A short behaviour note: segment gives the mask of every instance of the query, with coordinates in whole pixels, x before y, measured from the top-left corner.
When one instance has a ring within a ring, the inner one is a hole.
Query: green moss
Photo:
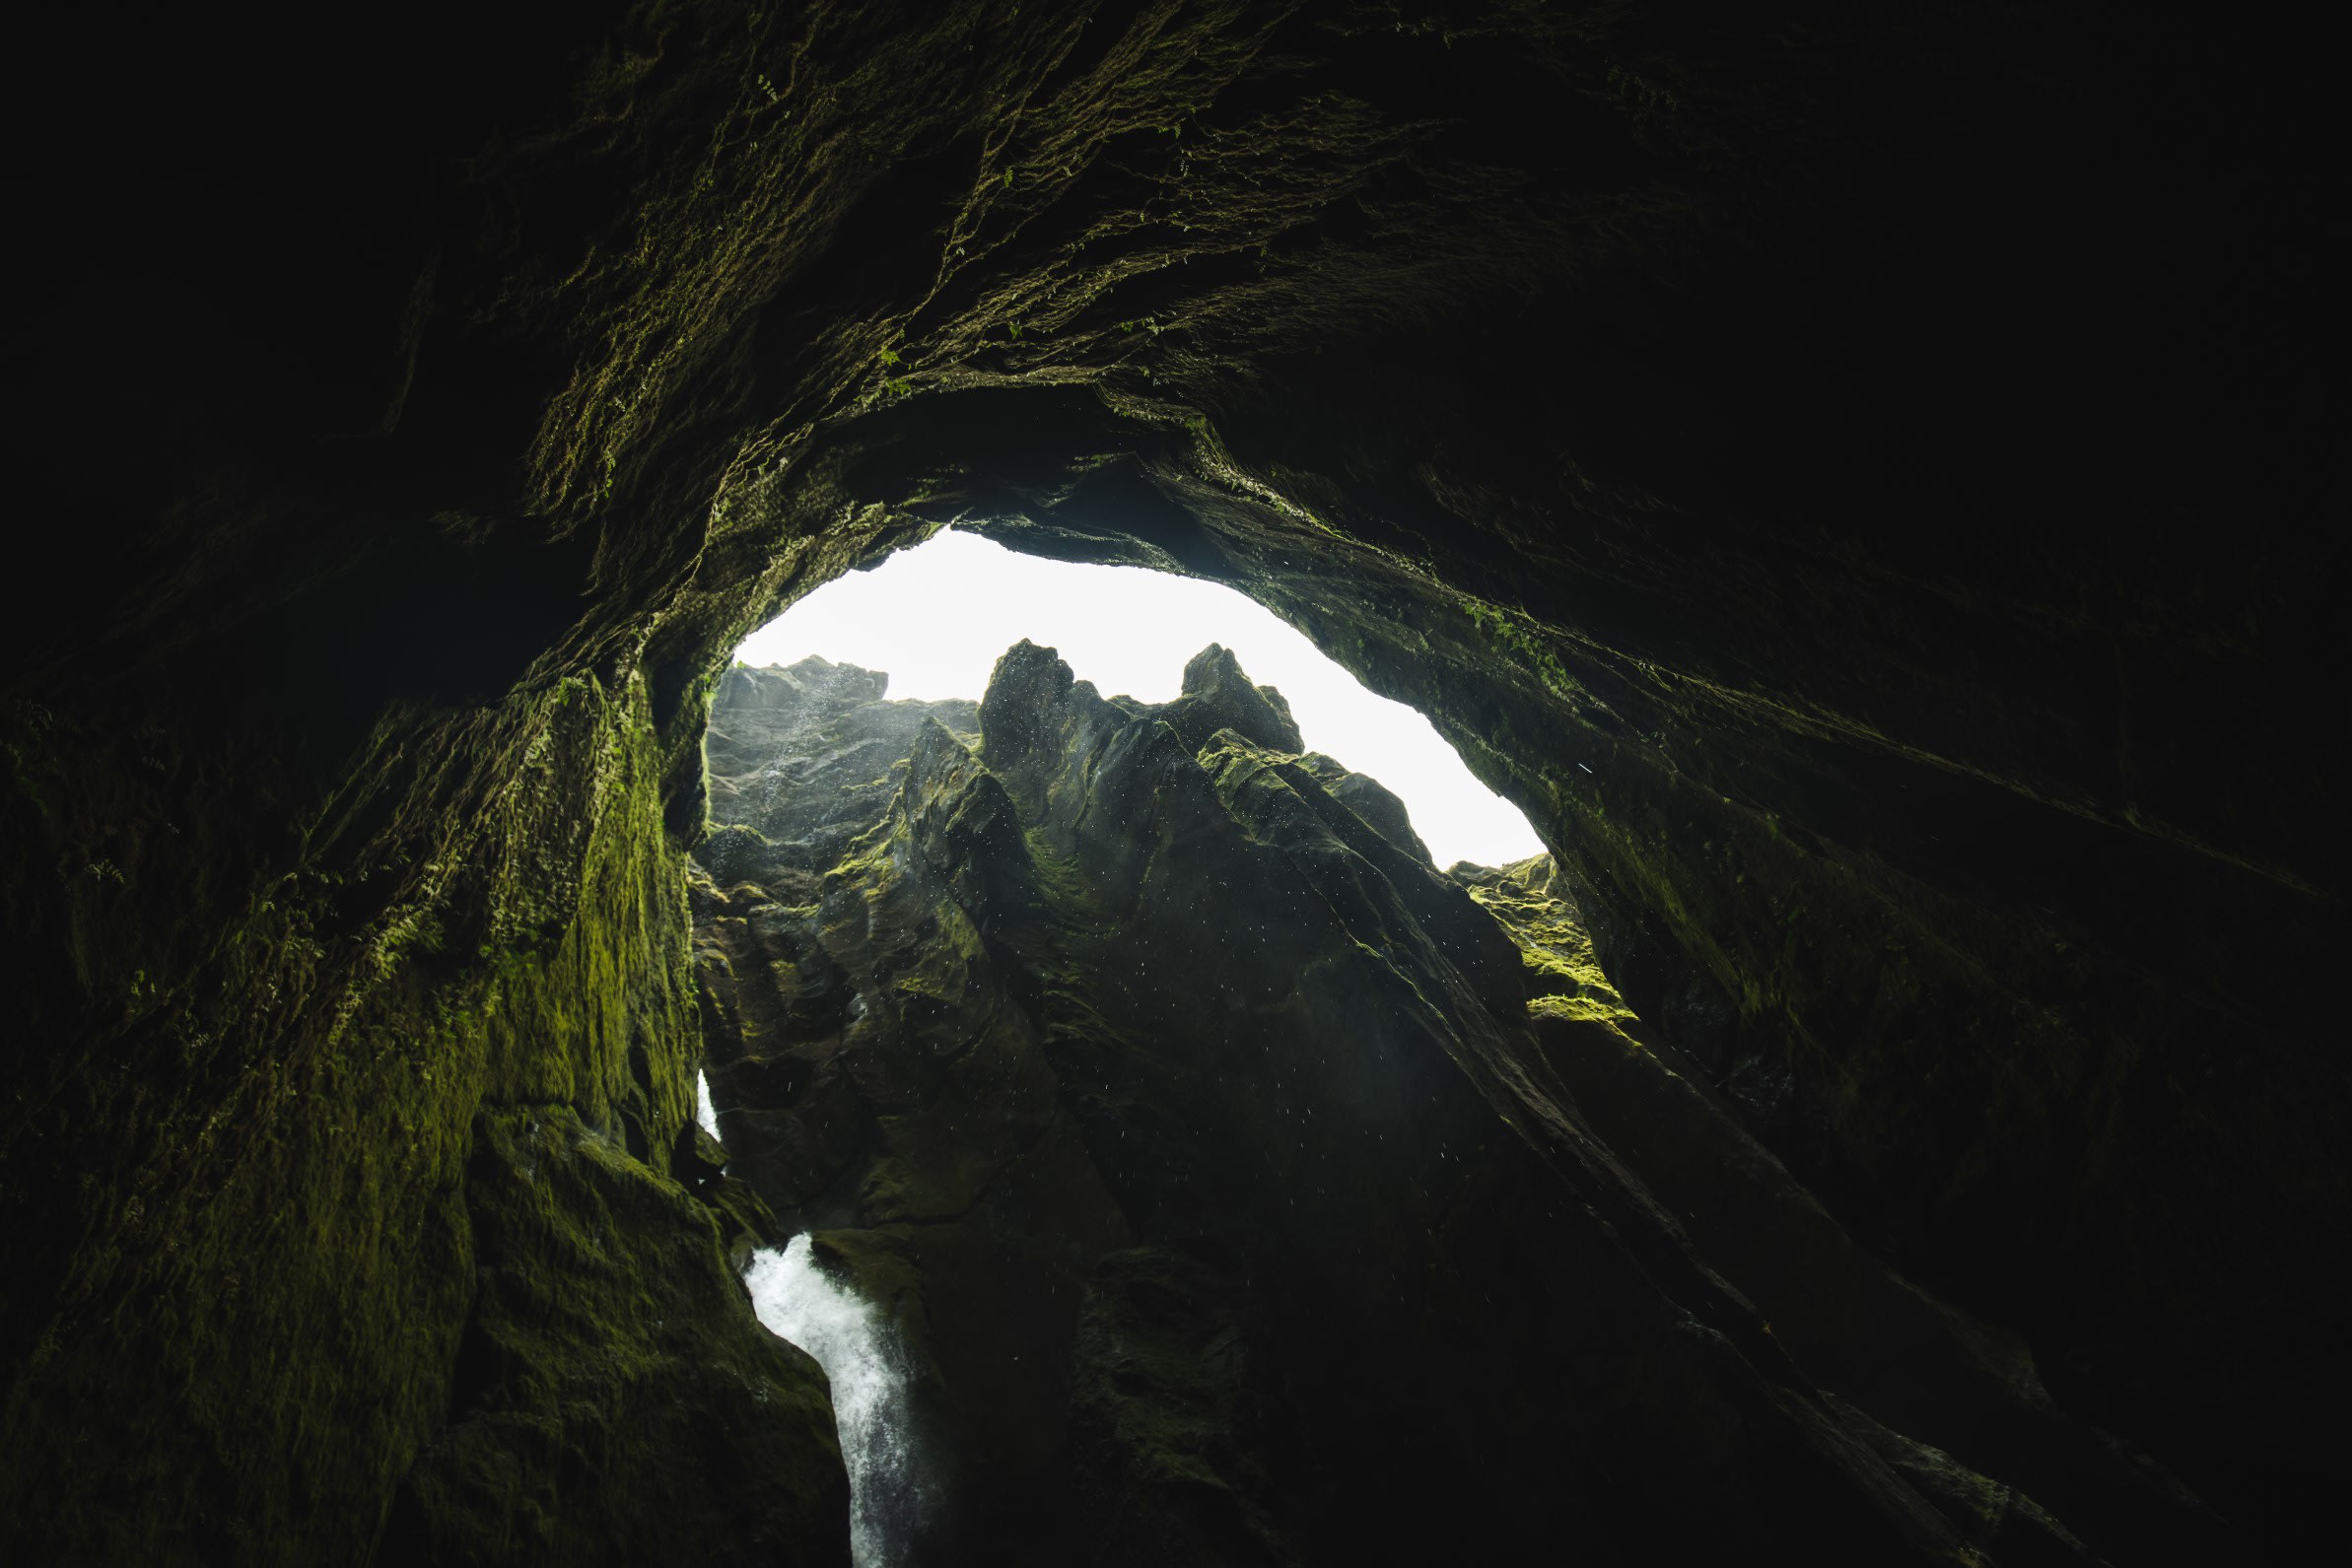
[[[1533,619],[1523,612],[1505,608],[1465,594],[1460,601],[1474,626],[1499,649],[1535,674],[1547,689],[1559,697],[1575,694],[1578,688]]]
[[[1551,893],[1554,871],[1549,854],[1505,866],[1498,874],[1472,881],[1467,888],[1472,899],[1492,914],[1518,949],[1526,972],[1531,1014],[1574,1020],[1612,1021],[1635,1016],[1597,960],[1590,935],[1576,917],[1572,905]]]
[[[799,1455],[774,1481],[813,1507],[792,1529],[813,1544],[839,1538],[824,1510],[841,1483],[818,1376],[774,1352],[723,1266],[711,1215],[661,1174],[692,1114],[698,1048],[682,869],[662,831],[656,746],[640,682],[610,693],[581,677],[534,700],[509,743],[519,767],[487,800],[452,806],[402,869],[402,891],[358,931],[333,937],[346,890],[373,875],[368,856],[311,865],[271,886],[223,949],[207,1001],[172,1004],[144,1049],[172,1054],[217,1090],[209,1109],[128,1089],[114,1108],[141,1151],[113,1185],[85,1187],[93,1234],[39,1331],[34,1375],[19,1383],[0,1429],[9,1509],[56,1558],[298,1562],[364,1559],[389,1519],[395,1483],[425,1455],[448,1448],[453,1398],[486,1401],[459,1470],[503,1473],[520,1490],[433,1504],[422,1480],[410,1498],[440,1550],[530,1561],[534,1530],[570,1511],[650,1542],[682,1525],[657,1499],[697,1478],[710,1455],[664,1444],[641,1414],[674,1406],[651,1386],[662,1354],[676,1378],[700,1377],[694,1339],[764,1361],[779,1398],[739,1412],[752,1441]],[[521,1388],[466,1392],[465,1339],[493,1297],[524,1287],[578,1310],[544,1330],[548,1376],[579,1381],[633,1355],[632,1387],[587,1402]],[[134,1511],[44,1435],[99,1402],[116,1406],[112,1440],[139,1460],[152,1506]],[[512,1127],[533,1120],[576,1129],[560,1159],[516,1179]],[[126,1355],[177,1391],[170,1402],[125,1397],[119,1377]],[[208,1470],[202,1453],[281,1456],[281,1462]],[[647,1339],[642,1310],[658,1300],[669,1338]],[[711,1530],[735,1505],[711,1497]],[[566,1280],[589,1257],[600,1272]]]
[[[596,871],[698,837],[697,671],[793,596],[941,518],[1021,515],[1031,543],[1181,563],[1272,601],[1381,690],[1429,712],[1486,780],[1528,807],[1605,932],[1734,1059],[1788,1082],[1822,1169],[1951,1266],[1958,1214],[2055,1333],[2109,1318],[2146,1352],[2116,1392],[2224,1362],[2220,1338],[2298,1342],[2314,1235],[2346,1210],[2326,1136],[2344,1102],[2324,1050],[2335,913],[2277,893],[2337,884],[2330,727],[2289,691],[2331,578],[2272,549],[2238,579],[2200,551],[2061,538],[2081,508],[2046,443],[1975,443],[1967,378],[1887,382],[1823,260],[1822,213],[1929,269],[1924,309],[2038,340],[2035,291],[1980,290],[1967,214],[2034,192],[2158,90],[2194,32],[2117,52],[2093,28],[1834,19],[1796,37],[1591,8],[1513,6],[1434,22],[1218,3],[1122,21],[1068,8],[934,6],[886,27],[870,8],[643,7],[531,52],[586,63],[572,80],[462,72],[447,122],[504,131],[433,156],[472,188],[423,214],[409,358],[432,327],[411,420],[396,441],[353,443],[344,389],[380,380],[385,279],[292,267],[225,344],[200,335],[157,425],[194,430],[197,478],[111,490],[115,402],[86,397],[94,517],[121,516],[114,558],[41,576],[27,691],[7,716],[0,887],[24,983],[7,1155],[26,1264],[7,1321],[42,1358],[5,1428],[8,1482],[71,1515],[131,1494],[210,1524],[235,1517],[339,1559],[430,1401],[367,1291],[407,1277],[435,1192],[461,1186],[471,1108],[545,1093],[662,1161],[658,1130],[678,1116],[666,892]],[[2100,468],[2115,516],[2298,515],[2304,463],[2195,460]],[[192,1389],[188,1410],[120,1432],[120,1474],[63,1475],[41,1447],[78,1410],[108,1409],[107,1353]],[[413,650],[338,671],[320,625],[375,603],[450,630],[514,615],[513,649]],[[1161,500],[1088,534],[1064,527],[1081,461],[1109,449]],[[2133,450],[2212,423],[2162,375],[2080,407],[2162,412]],[[314,1395],[373,1411],[299,1451],[253,1407]],[[1462,45],[1468,90],[1425,113],[1413,48]],[[348,1288],[269,1243],[281,1215],[309,1213]],[[282,182],[295,232],[344,234],[327,180]],[[649,705],[580,675],[644,659],[669,694]],[[1562,104],[1568,163],[1525,148],[1528,103]],[[1967,852],[1918,844],[1948,809],[1993,823]],[[1924,183],[1875,213],[1824,194],[1881,187],[1887,167]],[[2295,317],[2298,240],[2256,294]],[[379,569],[423,531],[447,548],[397,583]],[[432,508],[527,484],[496,522]],[[608,788],[582,736],[627,751],[638,773]],[[2225,92],[2192,116],[2253,148]],[[255,677],[249,695],[199,694],[192,667]],[[2179,386],[2227,384],[2164,335]],[[2220,310],[2230,367],[2268,335]],[[330,296],[372,323],[347,342],[313,307]],[[182,1508],[207,1463],[229,1467],[219,1502]],[[1806,464],[1826,431],[1860,460]],[[2045,217],[2092,212],[2055,184]]]
[[[847,1494],[821,1375],[808,1358],[739,1314],[712,1313],[710,1302],[737,1295],[710,1210],[628,1155],[567,1106],[517,1108],[479,1122],[465,1194],[467,1221],[487,1266],[466,1322],[449,1422],[420,1455],[392,1514],[383,1550],[401,1561],[652,1561],[675,1549],[697,1514],[726,1514],[762,1538],[822,1542],[846,1514]],[[573,1477],[605,1478],[585,1489]],[[649,1480],[662,1495],[636,1493]]]

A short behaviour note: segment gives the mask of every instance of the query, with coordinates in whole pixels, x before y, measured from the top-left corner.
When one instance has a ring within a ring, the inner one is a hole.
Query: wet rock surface
[[[1277,1563],[1536,1552],[1570,1527],[1590,1561],[1799,1548],[1818,1561],[2227,1561],[2228,1532],[2169,1477],[2053,1408],[2021,1342],[1934,1300],[1861,1248],[1670,1050],[1654,1048],[1604,973],[1550,859],[1437,874],[1393,795],[1330,758],[1304,755],[1285,706],[1213,647],[1188,666],[1184,696],[1157,708],[1097,694],[1046,648],[1007,651],[980,705],[885,702],[877,679],[820,663],[730,673],[713,711],[712,786],[721,826],[703,850],[695,912],[714,1091],[731,1169],[900,1325],[920,1369],[910,1410],[942,1503],[910,1541],[910,1562]],[[734,837],[726,805],[762,822],[759,845]],[[880,790],[870,759],[904,742]]]

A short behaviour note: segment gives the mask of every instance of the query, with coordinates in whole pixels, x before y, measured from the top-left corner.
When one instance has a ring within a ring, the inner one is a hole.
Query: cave
[[[492,19],[451,7],[320,18],[43,16],[18,113],[28,408],[0,709],[13,1081],[0,1158],[0,1554],[51,1563],[850,1563],[849,1392],[761,1320],[747,1280],[784,1256],[899,1334],[914,1505],[868,1562],[1202,1565],[1500,1560],[2209,1564],[2287,1559],[2331,1530],[2347,1384],[2342,1029],[2346,755],[2339,182],[2325,161],[2329,52],[2285,20],[2139,8],[1516,3],[788,4],[672,0]],[[734,667],[745,635],[825,584],[953,529],[1051,560],[1145,568],[1237,589],[1432,726],[1544,845],[1509,866],[1438,866],[1377,778],[1314,753],[1247,662],[1204,646],[1169,702],[1123,701],[1025,642],[960,709],[898,703],[855,663]],[[755,803],[743,781],[783,760],[806,788]]]

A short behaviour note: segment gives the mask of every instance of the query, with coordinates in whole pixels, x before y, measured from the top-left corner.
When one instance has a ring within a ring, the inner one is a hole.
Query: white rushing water
[[[896,1568],[924,1511],[925,1499],[908,1427],[908,1363],[892,1327],[873,1304],[837,1284],[815,1265],[809,1237],[801,1234],[781,1251],[758,1251],[745,1276],[758,1318],[769,1329],[808,1353],[827,1373],[852,1498],[852,1549],[855,1568]]]
[[[698,1069],[697,1082],[697,1120],[701,1126],[715,1138],[721,1137],[717,1121],[717,1114],[706,1073]]]

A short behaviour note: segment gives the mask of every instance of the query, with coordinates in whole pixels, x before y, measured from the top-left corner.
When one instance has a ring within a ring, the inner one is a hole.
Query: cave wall
[[[1280,5],[753,7],[705,2],[489,22],[432,11],[322,24],[291,68],[267,21],[39,25],[45,79],[13,106],[42,276],[24,365],[42,395],[6,653],[5,920],[20,1017],[6,1159],[6,1470],[32,1528],[200,1555],[212,1539],[340,1547],[370,1539],[465,1384],[466,1237],[485,1233],[523,1105],[560,1099],[634,1165],[581,1155],[579,1193],[660,1181],[686,1069],[673,857],[702,831],[699,738],[710,676],[740,634],[808,586],[950,520],[1052,554],[1146,563],[1233,581],[1437,724],[1545,833],[1627,999],[1693,1055],[1792,1169],[1907,1272],[2028,1335],[2058,1392],[2165,1457],[2230,1514],[2287,1531],[2309,1508],[2344,1373],[2330,1238],[2346,1228],[2329,964],[2343,943],[2343,654],[2331,632],[2344,502],[2326,248],[2341,208],[2314,176],[2324,51],[2248,21],[2103,8]],[[800,1453],[822,1448],[807,1370],[724,1329],[798,1401]]]
[[[6,1517],[27,1557],[57,1561],[389,1560],[551,1562],[692,1548],[721,1561],[770,1561],[777,1550],[846,1562],[846,1491],[821,1372],[757,1326],[723,1255],[724,1217],[672,1178],[673,1151],[692,1140],[698,1048],[682,865],[664,838],[644,683],[613,692],[576,678],[534,701],[508,781],[491,798],[444,797],[427,833],[406,843],[350,827],[417,804],[397,742],[382,745],[296,872],[258,890],[175,997],[163,977],[121,969],[164,948],[132,945],[142,912],[171,933],[204,909],[139,911],[136,894],[158,871],[142,841],[198,838],[204,816],[149,797],[91,799],[64,771],[19,766],[19,797],[41,833],[19,853],[67,860],[97,842],[121,863],[75,867],[70,958],[85,985],[106,996],[111,1039],[100,1058],[29,1063],[11,1144],[11,1181],[13,1380],[4,1416]],[[388,882],[397,890],[369,926],[337,929],[338,893]],[[198,766],[149,734],[141,760],[165,775]],[[249,790],[269,783],[248,766],[223,782]]]

